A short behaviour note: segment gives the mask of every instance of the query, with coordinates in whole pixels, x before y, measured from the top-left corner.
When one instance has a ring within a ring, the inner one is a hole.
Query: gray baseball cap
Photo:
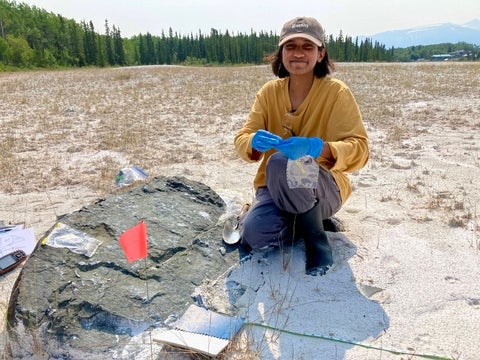
[[[280,38],[278,46],[280,46],[284,44],[291,39],[300,37],[307,39],[311,41],[320,47],[324,46],[325,42],[325,33],[323,28],[319,22],[315,19],[311,17],[297,17],[283,24],[283,26],[280,34]]]

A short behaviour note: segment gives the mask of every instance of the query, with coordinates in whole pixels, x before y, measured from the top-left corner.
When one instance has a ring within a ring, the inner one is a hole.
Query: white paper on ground
[[[23,226],[18,226],[8,231],[2,231],[0,234],[0,256],[3,256],[16,250],[23,250],[28,256],[32,253],[36,245],[36,241],[34,232],[33,228],[23,229]]]
[[[214,312],[197,306],[192,304],[181,318],[177,322],[174,329],[169,330],[157,335],[153,340],[197,351],[209,355],[216,356],[227,346],[229,342],[242,327],[244,319]]]
[[[155,337],[154,340],[160,342],[193,350],[207,355],[216,356],[229,344],[229,340],[222,339],[207,335],[189,332],[176,329],[171,329],[160,334]]]

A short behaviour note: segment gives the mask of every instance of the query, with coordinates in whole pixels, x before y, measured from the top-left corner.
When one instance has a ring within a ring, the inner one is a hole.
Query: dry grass
[[[112,180],[120,167],[138,164],[151,174],[160,173],[166,166],[191,163],[197,164],[238,159],[232,148],[232,136],[245,120],[257,89],[271,77],[267,67],[226,68],[148,67],[139,68],[72,70],[71,71],[0,74],[0,89],[4,95],[1,107],[2,139],[0,146],[0,163],[4,172],[0,182],[0,191],[12,194],[41,191],[64,186],[87,185],[94,193],[101,194],[112,190]],[[337,76],[346,81],[356,95],[367,123],[385,131],[385,144],[395,144],[435,127],[455,129],[465,127],[474,130],[480,128],[478,94],[474,90],[480,87],[477,64],[339,64]],[[472,159],[478,166],[478,151],[472,153]],[[471,147],[475,146],[472,138]]]

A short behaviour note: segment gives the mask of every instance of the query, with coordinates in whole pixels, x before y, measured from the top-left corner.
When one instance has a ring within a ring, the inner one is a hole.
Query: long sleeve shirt
[[[339,188],[343,204],[350,195],[352,190],[348,174],[362,168],[369,159],[368,138],[359,108],[350,90],[342,81],[327,76],[320,78],[315,77],[313,84],[307,96],[296,110],[292,112],[288,89],[289,83],[289,77],[269,81],[261,88],[257,94],[249,116],[245,123],[235,136],[234,142],[236,150],[241,158],[248,162],[261,161],[254,182],[255,189],[266,185],[266,164],[269,157],[277,150],[273,149],[262,154],[253,149],[251,145],[254,134],[258,129],[264,129],[280,136],[285,139],[293,136],[318,137],[329,144],[334,161],[321,157],[317,159],[319,165],[331,172]]]

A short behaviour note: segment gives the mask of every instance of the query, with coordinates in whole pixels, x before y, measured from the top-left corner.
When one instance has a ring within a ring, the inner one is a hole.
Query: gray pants
[[[255,200],[247,213],[240,220],[240,232],[242,244],[248,245],[254,249],[258,249],[270,245],[290,244],[295,240],[297,234],[294,229],[295,215],[305,213],[316,205],[321,206],[322,220],[334,215],[341,208],[341,199],[338,187],[332,175],[326,170],[320,167],[319,172],[318,185],[316,189],[299,188],[295,189],[290,189],[287,183],[286,172],[288,158],[279,152],[272,155],[267,163],[266,172],[267,186],[257,189]]]

